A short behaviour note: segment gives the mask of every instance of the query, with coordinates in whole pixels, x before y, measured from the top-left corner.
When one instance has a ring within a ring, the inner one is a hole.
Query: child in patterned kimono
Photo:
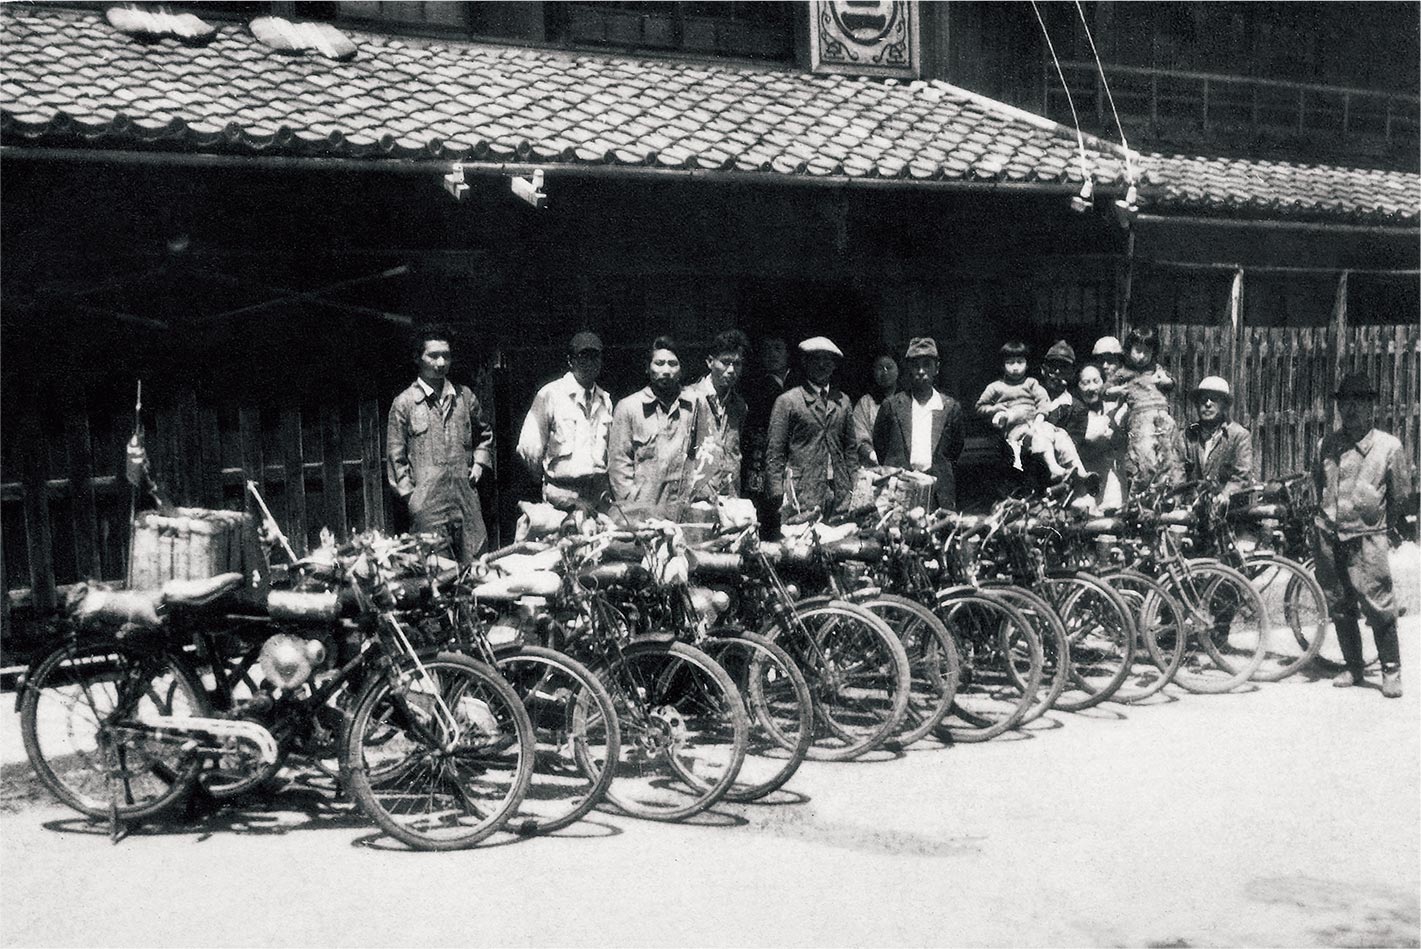
[[[1174,381],[1157,361],[1158,338],[1154,328],[1133,329],[1126,337],[1125,364],[1111,373],[1106,397],[1122,399],[1128,410],[1128,450],[1126,470],[1131,486],[1137,488],[1157,484],[1177,485],[1182,482],[1184,474],[1182,434],[1169,411],[1167,393],[1173,389]]]

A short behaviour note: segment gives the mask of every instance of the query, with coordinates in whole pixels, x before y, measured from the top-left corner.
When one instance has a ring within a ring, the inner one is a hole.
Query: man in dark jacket
[[[484,418],[481,406],[468,387],[455,385],[446,378],[453,360],[448,329],[432,326],[417,334],[414,353],[418,374],[416,381],[396,397],[389,414],[387,433],[387,478],[392,488],[407,502],[414,531],[437,533],[447,538],[457,559],[466,564],[485,546],[487,534],[475,485],[492,465],[493,431]]]
[[[908,391],[895,393],[884,402],[879,411],[873,433],[874,450],[881,464],[928,473],[936,479],[935,499],[939,508],[956,509],[955,464],[964,447],[965,433],[962,410],[958,402],[935,388],[940,365],[935,341],[929,338],[913,338],[904,354]]]
[[[815,337],[799,343],[807,381],[784,392],[774,403],[770,417],[766,456],[767,494],[787,515],[814,507],[827,514],[844,506],[851,495],[858,466],[858,459],[851,415],[852,407],[848,397],[830,382],[842,352],[827,338]]]
[[[1228,419],[1232,398],[1229,383],[1221,377],[1211,376],[1200,381],[1192,396],[1199,418],[1187,428],[1184,437],[1184,455],[1186,479],[1210,482],[1218,490],[1220,499],[1224,500],[1253,482],[1252,444],[1250,431]]]

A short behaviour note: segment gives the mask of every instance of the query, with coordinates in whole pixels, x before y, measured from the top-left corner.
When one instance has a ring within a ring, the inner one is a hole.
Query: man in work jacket
[[[609,440],[608,473],[613,498],[629,513],[654,509],[658,516],[676,517],[681,504],[695,499],[697,456],[709,433],[709,420],[700,400],[682,387],[682,371],[676,343],[663,335],[652,343],[648,367],[649,385],[615,404]]]
[[[1222,377],[1210,376],[1202,380],[1193,392],[1193,399],[1199,418],[1186,429],[1184,459],[1187,479],[1211,482],[1218,490],[1220,498],[1224,500],[1253,482],[1252,442],[1250,431],[1228,418],[1232,399],[1230,385]]]
[[[786,516],[815,507],[827,514],[848,504],[859,464],[851,415],[852,407],[848,397],[830,382],[842,352],[828,338],[814,337],[799,343],[807,380],[780,395],[772,407],[767,444],[767,492]]]
[[[742,438],[748,407],[738,390],[738,383],[749,348],[749,341],[743,332],[737,329],[728,329],[716,335],[706,358],[707,374],[686,391],[701,399],[709,419],[710,437],[702,450],[707,493],[739,498],[742,473]]]
[[[954,465],[965,445],[965,431],[961,407],[957,401],[935,388],[940,364],[936,342],[930,338],[915,338],[910,341],[904,358],[909,391],[895,393],[884,402],[878,413],[873,432],[875,454],[883,465],[925,472],[937,479],[934,488],[936,505],[949,510],[956,510]]]
[[[605,493],[608,489],[607,454],[613,407],[609,394],[596,384],[602,365],[602,341],[593,333],[584,331],[573,335],[568,348],[568,373],[540,388],[523,423],[516,451],[531,472],[541,477],[543,500],[562,510],[571,510],[581,504],[603,511]]]
[[[387,477],[391,487],[407,502],[414,531],[444,535],[460,563],[468,563],[485,546],[487,535],[475,486],[492,464],[493,431],[484,418],[480,404],[468,387],[455,385],[446,378],[453,360],[448,329],[431,326],[418,334],[414,343],[418,378],[394,399],[389,415],[387,431]]]
[[[1316,578],[1324,593],[1347,668],[1332,681],[1335,687],[1347,687],[1363,683],[1364,661],[1358,619],[1359,608],[1372,630],[1381,667],[1383,696],[1395,698],[1402,696],[1396,609],[1388,552],[1388,531],[1399,526],[1405,513],[1401,505],[1411,486],[1405,451],[1396,437],[1372,427],[1377,393],[1366,375],[1359,372],[1344,376],[1335,395],[1342,427],[1322,438],[1311,471],[1317,496],[1314,544]]]

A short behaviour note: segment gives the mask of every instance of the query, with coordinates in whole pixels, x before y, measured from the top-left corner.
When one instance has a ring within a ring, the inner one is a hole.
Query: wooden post
[[[347,533],[346,503],[342,443],[341,415],[339,405],[328,404],[323,407],[321,425],[322,475],[322,489],[325,525],[332,531],[338,540],[343,540]]]
[[[385,491],[383,439],[380,407],[374,397],[361,399],[359,409],[361,460],[362,497],[364,508],[364,530],[383,530],[387,528],[384,509]]]
[[[1230,331],[1228,341],[1228,349],[1224,357],[1233,384],[1237,385],[1245,381],[1240,378],[1238,357],[1241,350],[1242,335],[1244,326],[1243,301],[1244,285],[1244,270],[1240,267],[1235,272],[1231,286],[1229,306]]]
[[[97,510],[93,481],[94,469],[89,421],[83,392],[74,386],[64,386],[61,397],[64,403],[66,443],[72,504],[76,566],[79,579],[102,577]]]
[[[23,485],[23,509],[33,602],[37,613],[42,616],[54,611],[56,597],[48,498],[46,448],[37,415],[39,399],[35,398],[29,410],[22,413],[17,425],[21,458],[20,463]]]
[[[284,480],[285,508],[287,523],[282,527],[298,557],[306,553],[307,528],[306,515],[304,456],[302,441],[302,414],[298,407],[288,406],[281,409],[280,438]]]

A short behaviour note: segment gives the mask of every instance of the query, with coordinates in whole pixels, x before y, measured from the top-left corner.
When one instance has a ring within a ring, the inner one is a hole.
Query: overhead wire
[[[1036,0],[1031,0],[1031,5],[1036,16],[1063,88],[1071,114],[1076,135],[1082,172],[1088,186],[1092,180],[1092,173],[1085,146],[1078,115],[1071,92],[1064,76],[1064,72]]]
[[[1124,129],[1095,43],[1080,0],[1075,0],[1075,5],[1081,20],[1083,28],[1095,62],[1099,76],[1119,134],[1123,150],[1127,176],[1127,180],[1132,183],[1136,180],[1131,154]]]

